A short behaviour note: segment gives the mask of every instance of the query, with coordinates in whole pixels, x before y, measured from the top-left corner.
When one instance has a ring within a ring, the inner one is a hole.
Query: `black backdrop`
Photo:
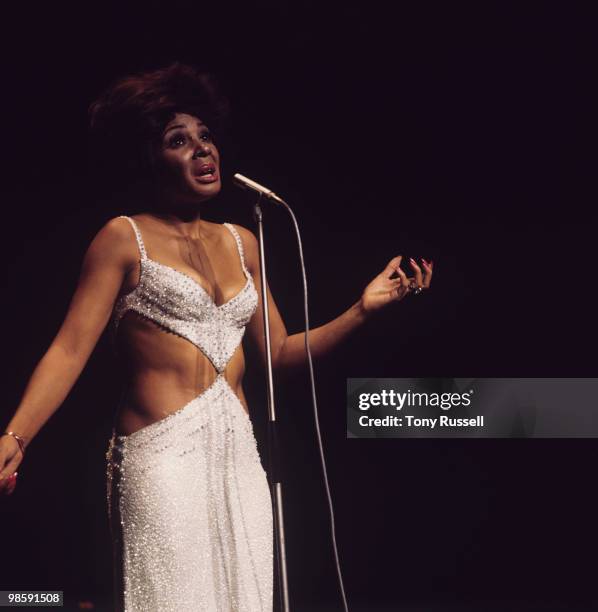
[[[347,376],[499,376],[574,377],[595,375],[593,312],[595,199],[590,187],[596,156],[590,133],[596,55],[595,20],[586,3],[410,3],[297,2],[209,3],[149,0],[144,3],[38,3],[3,9],[3,216],[5,423],[14,411],[31,371],[58,330],[73,290],[85,248],[102,223],[127,208],[87,171],[86,106],[115,77],[179,60],[215,71],[233,104],[234,142],[224,154],[227,176],[238,170],[278,191],[292,205],[302,227],[309,285],[312,328],[326,322],[356,301],[365,285],[396,254],[428,257],[435,261],[434,290],[388,308],[316,367],[320,417],[335,510],[338,544],[349,603],[364,610],[590,610],[597,601],[592,581],[597,540],[594,499],[596,448],[594,440],[346,440],[345,393]],[[72,393],[30,446],[15,494],[2,504],[1,589],[63,589],[73,608],[79,599],[109,610],[112,576],[104,491],[104,456],[120,385],[107,340],[103,337]],[[277,388],[285,480],[289,582],[295,610],[341,610],[306,370]],[[303,319],[298,259],[291,223],[282,209],[266,209],[266,232],[270,285],[290,333],[301,331]],[[214,221],[232,221],[253,229],[251,198],[228,182],[205,214]],[[246,384],[260,449],[265,454],[264,377],[250,359]]]

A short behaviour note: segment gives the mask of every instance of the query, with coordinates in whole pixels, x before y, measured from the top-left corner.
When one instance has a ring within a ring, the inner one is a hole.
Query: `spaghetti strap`
[[[225,222],[223,225],[227,227],[234,237],[236,242],[240,257],[241,261],[242,268],[247,278],[250,278],[251,275],[246,267],[244,257],[242,242],[240,237],[237,231],[231,223]]]
[[[146,259],[147,256],[144,244],[141,235],[140,231],[137,225],[132,218],[124,215],[120,215],[119,218],[126,218],[129,222],[134,230],[138,245],[141,256],[141,259]]]

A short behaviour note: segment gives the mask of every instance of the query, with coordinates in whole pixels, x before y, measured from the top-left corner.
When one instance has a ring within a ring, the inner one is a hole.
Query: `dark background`
[[[233,104],[233,145],[223,153],[229,178],[237,170],[274,189],[292,205],[301,226],[307,267],[312,328],[331,320],[356,301],[366,284],[397,254],[434,259],[433,290],[393,305],[359,330],[316,368],[320,422],[334,507],[337,542],[350,610],[598,610],[593,582],[597,539],[595,498],[596,448],[595,440],[346,440],[346,377],[460,376],[591,377],[596,373],[594,313],[595,143],[589,136],[595,108],[596,21],[588,3],[510,2],[490,3],[256,2],[239,4],[149,1],[142,3],[29,3],[4,9],[2,45],[2,198],[4,291],[5,423],[11,418],[28,378],[62,323],[87,245],[106,220],[129,210],[88,172],[86,106],[116,77],[180,60],[214,71]],[[71,604],[83,599],[108,610],[112,586],[103,461],[120,388],[109,344],[104,336],[68,398],[31,444],[14,495],[2,503],[1,589],[63,589]],[[305,370],[278,387],[277,401],[284,458],[285,513],[290,594],[294,610],[341,610],[307,374]],[[270,285],[290,334],[303,327],[301,280],[293,228],[283,209],[266,208],[266,235]],[[252,198],[228,183],[206,209],[207,219],[239,223],[254,230]],[[266,417],[263,373],[250,361],[245,385],[263,458]]]

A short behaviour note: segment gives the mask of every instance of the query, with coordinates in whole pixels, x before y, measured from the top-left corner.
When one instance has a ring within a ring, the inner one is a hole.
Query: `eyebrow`
[[[169,127],[164,131],[163,135],[164,135],[171,130],[178,128],[185,128],[186,126],[181,124],[177,124]],[[199,126],[203,126],[204,124],[200,121],[198,121],[197,124]]]

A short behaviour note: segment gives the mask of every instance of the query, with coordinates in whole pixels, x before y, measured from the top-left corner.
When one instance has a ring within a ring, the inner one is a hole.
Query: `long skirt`
[[[112,434],[106,457],[108,510],[113,544],[116,610],[127,612],[271,612],[273,605],[273,522],[270,489],[258,452],[252,424],[240,401],[220,373],[209,388],[174,413],[127,436]]]

